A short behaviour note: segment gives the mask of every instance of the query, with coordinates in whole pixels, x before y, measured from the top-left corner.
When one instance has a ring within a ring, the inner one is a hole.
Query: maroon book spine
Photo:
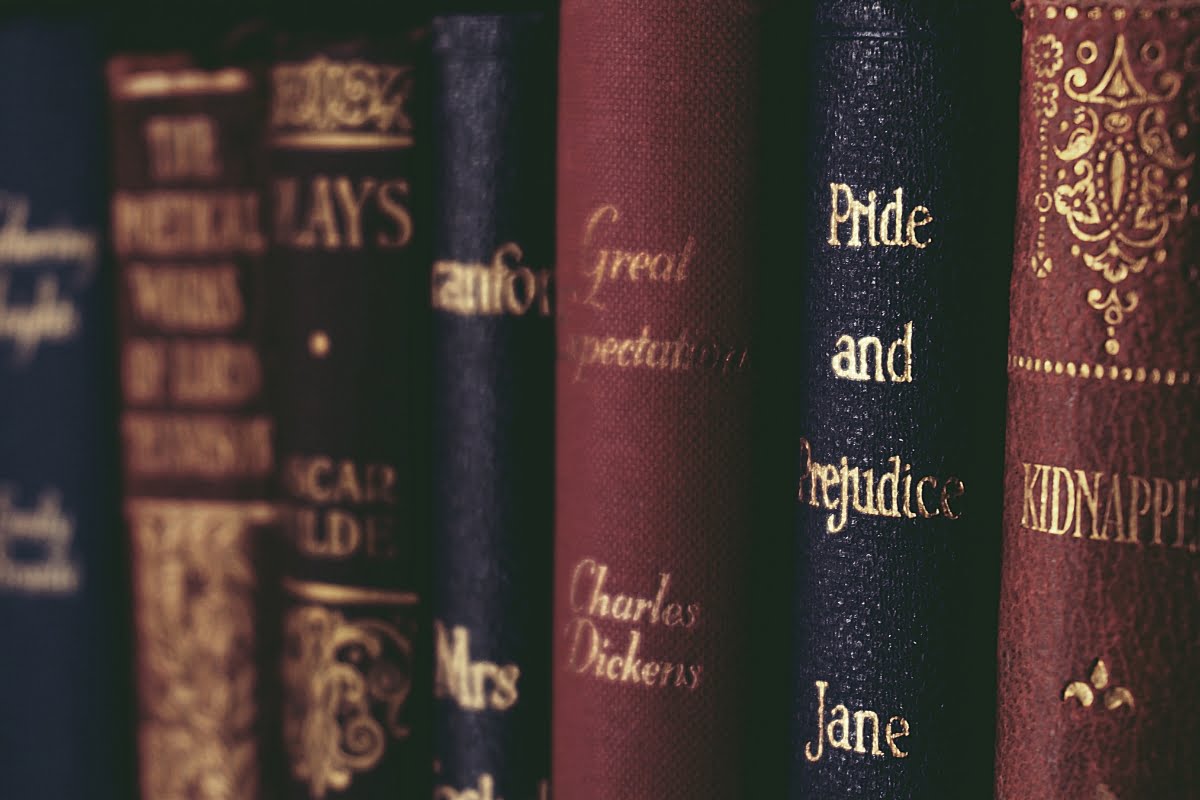
[[[258,289],[264,247],[255,151],[265,109],[259,79],[244,68],[203,69],[187,51],[156,55],[121,54],[111,58],[108,70],[112,156],[111,239],[117,266],[121,376],[122,505],[130,543],[136,647],[137,735],[141,796],[147,800],[251,800],[274,796],[267,771],[271,690],[265,667],[271,661],[268,563],[275,513],[267,492],[274,464],[273,421],[267,412],[260,349],[262,296]]]
[[[1004,800],[1194,798],[1200,784],[1200,681],[1200,352],[1200,271],[1197,267],[1196,134],[1200,119],[1200,2],[1031,2],[1023,5],[1024,47],[1019,211],[1013,276],[1009,367],[1010,377],[999,660],[998,796]]]
[[[745,649],[751,516],[750,443],[750,361],[753,168],[759,14],[752,4],[735,0],[689,0],[673,3],[567,1],[562,6],[561,29],[557,263],[560,269],[557,385],[556,582],[553,709],[553,783],[556,797],[574,799],[744,797],[746,693],[753,681]]]

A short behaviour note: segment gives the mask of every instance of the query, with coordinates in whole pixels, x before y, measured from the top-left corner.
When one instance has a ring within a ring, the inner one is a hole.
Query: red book
[[[1200,785],[1200,681],[1200,395],[1200,273],[1197,269],[1196,144],[1200,90],[1200,4],[1193,2],[1098,3],[1032,2],[1025,4],[1020,187],[1009,360],[1010,379],[999,663],[998,796],[1004,800],[1194,798]]]
[[[751,501],[750,452],[751,205],[758,17],[752,4],[733,0],[691,0],[675,3],[567,1],[561,17],[558,237],[559,294],[557,405],[556,570],[553,785],[561,798],[742,798],[747,744],[741,734],[752,677],[745,653]]]
[[[253,72],[239,67],[202,68],[197,55],[180,49],[157,56],[129,52],[112,57],[108,70],[112,156],[111,240],[116,259],[121,380],[122,503],[130,546],[137,677],[137,739],[141,796],[147,800],[235,797],[251,800],[274,796],[268,770],[273,662],[268,576],[275,511],[267,493],[275,459],[260,351],[263,304],[257,290],[266,238],[261,226],[259,179],[254,150],[264,117],[261,87]]]

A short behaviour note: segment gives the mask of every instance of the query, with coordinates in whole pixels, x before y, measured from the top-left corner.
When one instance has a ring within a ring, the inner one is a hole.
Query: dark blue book
[[[434,732],[436,796],[535,800],[546,797],[550,763],[550,676],[554,429],[553,400],[554,362],[551,280],[554,249],[554,202],[556,42],[553,16],[540,13],[438,16],[433,22],[434,80],[435,257],[432,271],[434,444],[433,451],[434,630],[436,663]]]
[[[1000,519],[998,493],[1002,448],[1006,296],[1015,191],[1015,96],[1012,91],[1018,32],[1001,4],[936,0],[832,0],[815,4],[807,62],[793,76],[809,84],[809,139],[791,144],[796,161],[807,161],[781,228],[803,263],[793,357],[801,386],[795,423],[795,603],[790,798],[980,798],[991,796]]]
[[[0,797],[10,800],[129,798],[130,794],[127,645],[127,610],[122,595],[123,550],[116,522],[114,374],[109,273],[102,253],[106,201],[102,33],[95,21],[58,17],[0,20],[0,765]]]

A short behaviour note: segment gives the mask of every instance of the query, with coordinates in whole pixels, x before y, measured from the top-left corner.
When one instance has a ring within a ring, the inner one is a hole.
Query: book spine
[[[894,1],[879,3],[824,3],[816,9],[806,79],[811,82],[809,156],[797,217],[804,220],[797,362],[802,389],[798,411],[791,797],[984,797],[991,785],[995,626],[999,547],[999,472],[1002,456],[1005,304],[1014,187],[1005,176],[1015,156],[1015,122],[1005,91],[1003,45],[1015,46],[1016,29],[1004,8],[994,14],[985,4]]]
[[[743,735],[754,668],[746,654],[752,502],[750,413],[752,217],[755,171],[759,14],[753,4],[731,0],[694,0],[651,7],[635,0],[605,3],[568,0],[561,10],[558,207],[557,451],[552,785],[566,799],[744,797],[748,743]]]
[[[0,365],[0,641],[4,641],[0,665],[0,797],[124,798],[131,792],[131,754],[122,743],[129,738],[126,616],[119,539],[112,534],[117,520],[115,415],[110,301],[111,277],[103,252],[104,207],[103,62],[100,28],[93,19],[61,17],[6,19],[0,24]]]
[[[434,259],[432,268],[434,441],[433,493],[435,685],[434,750],[436,797],[487,797],[535,800],[547,797],[550,763],[551,603],[554,449],[554,357],[551,282],[554,246],[556,30],[548,14],[443,15],[433,19]]]
[[[263,110],[259,85],[251,73],[241,68],[200,69],[184,51],[155,56],[118,54],[108,64],[112,156],[111,241],[117,260],[124,513],[130,539],[137,653],[138,739],[141,791],[147,799],[270,795],[263,781],[265,698],[261,547],[273,512],[265,497],[273,464],[272,421],[266,413],[258,339],[261,316],[255,285],[264,247],[254,153]]]
[[[425,109],[427,28],[364,37],[322,38],[297,32],[284,38],[271,68],[268,164],[272,227],[267,280],[272,288],[270,350],[274,404],[278,417],[279,490],[284,508],[283,735],[288,765],[287,798],[422,798],[430,796],[429,708],[432,656],[428,645],[429,511],[429,231],[425,150],[429,143]]]
[[[1192,677],[1200,670],[1200,535],[1197,501],[1200,479],[1200,281],[1197,268],[1196,143],[1200,2],[1150,2],[1139,4],[1029,2],[1023,6],[1024,37],[1018,220],[1011,290],[1010,377],[1000,632],[997,794],[1004,799],[1054,797],[1123,798],[1192,796],[1200,779],[1195,743],[1200,736],[1200,687]]]

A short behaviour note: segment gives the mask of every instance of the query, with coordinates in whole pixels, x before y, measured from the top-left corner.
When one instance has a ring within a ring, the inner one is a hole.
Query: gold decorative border
[[[1169,369],[1107,365],[1091,362],[1080,362],[1015,355],[1010,354],[1008,358],[1008,370],[1021,370],[1063,377],[1130,383],[1175,386],[1200,386],[1200,370]]]
[[[1200,3],[1195,0],[1183,0],[1173,3],[1165,1],[1156,7],[1148,7],[1134,8],[1135,2],[1102,4],[1074,4],[1063,7],[1056,5],[1048,5],[1038,8],[1042,4],[1030,3],[1027,7],[1027,16],[1034,20],[1040,17],[1053,20],[1061,15],[1068,20],[1086,19],[1096,21],[1109,14],[1115,22],[1135,17],[1146,21],[1159,14],[1169,20],[1185,19],[1185,13],[1200,11]]]

